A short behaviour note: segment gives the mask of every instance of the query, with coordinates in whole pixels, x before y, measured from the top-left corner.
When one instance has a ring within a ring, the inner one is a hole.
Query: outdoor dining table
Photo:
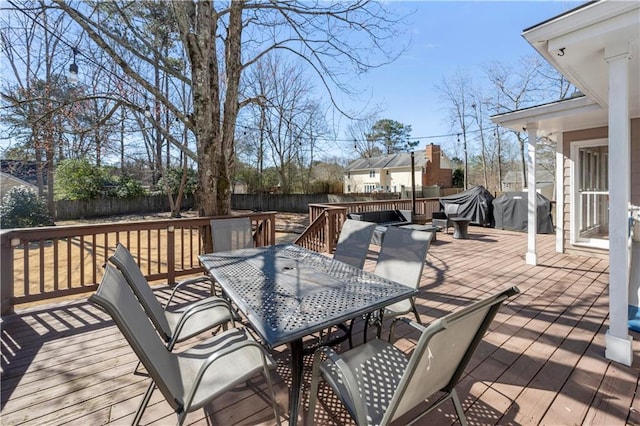
[[[415,295],[416,290],[294,244],[277,245],[205,254],[198,256],[201,263],[245,316],[264,344],[272,348],[285,344],[290,346],[292,382],[289,395],[290,425],[297,422],[303,373],[304,337],[339,324]]]

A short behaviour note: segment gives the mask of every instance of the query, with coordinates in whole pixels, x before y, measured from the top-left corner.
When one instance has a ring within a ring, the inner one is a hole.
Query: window
[[[349,192],[350,194],[351,190],[351,185],[348,185],[347,188],[347,192]]]
[[[571,230],[571,242],[604,248],[608,248],[609,229],[608,200],[609,195],[608,188],[608,146],[605,140],[579,142],[572,145],[571,154],[573,162],[572,198],[573,204]]]
[[[376,176],[375,170],[371,170],[369,173],[369,177],[371,178],[375,178]]]

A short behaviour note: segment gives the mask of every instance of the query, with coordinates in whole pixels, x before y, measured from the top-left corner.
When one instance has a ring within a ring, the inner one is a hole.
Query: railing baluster
[[[79,244],[80,264],[80,286],[84,288],[85,282],[85,241],[84,236],[80,236],[79,240]]]
[[[39,260],[40,264],[39,273],[39,277],[40,279],[38,288],[39,288],[40,293],[44,293],[45,289],[45,262],[44,243],[44,239],[39,239]],[[54,289],[56,289],[58,280],[57,281],[58,275],[58,271],[56,267],[54,270]],[[58,248],[55,245],[54,243],[54,248]],[[56,257],[54,253],[54,258]]]

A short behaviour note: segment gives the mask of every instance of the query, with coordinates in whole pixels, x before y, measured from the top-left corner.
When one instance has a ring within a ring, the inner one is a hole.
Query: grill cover
[[[439,200],[443,210],[446,205],[451,204],[458,204],[458,216],[470,219],[472,224],[484,226],[493,226],[493,209],[492,202],[494,198],[492,194],[482,186],[475,186],[467,191],[449,196],[441,197]]]
[[[493,200],[493,210],[495,221],[495,227],[501,229],[526,232],[528,229],[528,192],[508,192]],[[547,198],[536,192],[537,206],[537,233],[542,234],[550,234],[554,233],[554,228],[551,213],[551,203]]]

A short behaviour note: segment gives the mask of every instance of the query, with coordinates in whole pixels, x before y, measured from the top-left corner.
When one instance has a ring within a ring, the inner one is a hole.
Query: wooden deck
[[[553,235],[541,235],[538,240],[540,266],[525,266],[526,234],[471,227],[469,240],[453,240],[450,235],[438,234],[438,241],[430,247],[418,302],[423,322],[427,322],[485,295],[516,284],[522,292],[503,307],[475,355],[458,390],[470,424],[503,425],[538,424],[556,425],[577,424],[611,425],[640,424],[638,392],[640,336],[634,334],[634,367],[626,367],[604,359],[604,338],[608,325],[608,260],[555,254]],[[1,424],[5,425],[92,424],[129,424],[148,383],[147,377],[131,374],[138,361],[119,332],[106,315],[83,300],[33,308],[2,318]],[[187,415],[187,423],[232,425],[275,424],[264,379],[255,378],[244,386],[227,393],[205,408]],[[280,346],[274,353],[278,360],[278,368],[273,372],[282,420],[287,421],[288,348]],[[325,389],[315,416],[316,424],[353,424],[334,397]],[[157,391],[143,418],[145,424],[175,424],[175,416]],[[418,423],[428,425],[452,424],[455,420],[452,404],[446,403]],[[402,336],[396,345],[410,351],[414,341],[412,335]],[[376,253],[372,250],[366,268],[373,270]],[[158,288],[158,295],[166,297],[166,288]]]

